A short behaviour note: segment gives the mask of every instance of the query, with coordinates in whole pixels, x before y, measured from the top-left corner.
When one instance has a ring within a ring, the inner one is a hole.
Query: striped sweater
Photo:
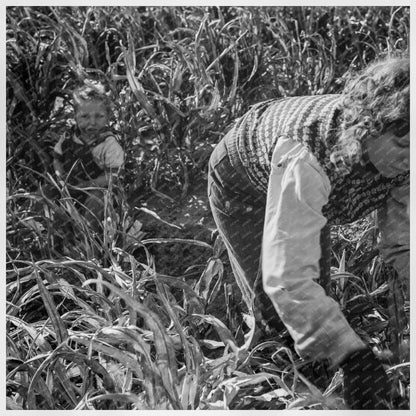
[[[286,136],[302,143],[312,152],[328,176],[331,184],[331,191],[328,202],[323,208],[323,213],[330,224],[340,224],[352,222],[366,215],[384,203],[393,187],[399,186],[409,180],[409,173],[390,179],[382,176],[373,170],[359,165],[354,166],[350,174],[343,176],[334,171],[329,159],[331,151],[337,140],[337,130],[340,113],[340,95],[331,95],[292,97],[268,101],[257,104],[236,122],[229,134],[229,139],[236,143],[241,162],[254,186],[262,193],[266,193],[270,171],[270,163],[276,143],[279,137]]]

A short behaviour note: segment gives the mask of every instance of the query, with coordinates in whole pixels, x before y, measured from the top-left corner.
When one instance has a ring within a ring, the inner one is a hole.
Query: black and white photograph
[[[411,81],[410,24],[412,7],[393,2],[389,5],[220,5],[71,5],[14,5],[10,1],[4,7],[4,71],[5,215],[4,352],[6,405],[7,411],[68,411],[180,411],[262,411],[411,410],[410,309],[410,87]]]

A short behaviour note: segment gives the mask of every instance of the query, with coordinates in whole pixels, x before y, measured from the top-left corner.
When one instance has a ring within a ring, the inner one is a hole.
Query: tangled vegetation
[[[263,334],[253,326],[254,319],[243,305],[232,276],[225,251],[209,213],[204,189],[208,156],[230,123],[257,101],[275,97],[336,92],[342,88],[345,70],[360,68],[381,55],[408,48],[410,7],[7,7],[7,318],[7,405],[9,409],[53,410],[120,409],[342,409],[342,373],[299,359],[287,333]],[[395,386],[391,409],[409,409],[409,306],[403,299],[398,281],[381,259],[376,248],[378,231],[371,216],[348,227],[333,227],[331,295],[338,300],[353,328],[377,350]],[[78,211],[65,186],[54,183],[50,152],[61,130],[73,122],[69,90],[86,77],[103,81],[114,96],[114,125],[127,155],[123,189],[108,190],[105,201],[116,209],[109,211],[101,233],[94,233]],[[38,191],[40,184],[55,184],[62,196],[54,202]]]

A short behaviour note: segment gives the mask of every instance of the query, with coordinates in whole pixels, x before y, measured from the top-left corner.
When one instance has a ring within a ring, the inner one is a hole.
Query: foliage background
[[[209,7],[7,7],[6,81],[7,123],[7,213],[8,403],[11,408],[37,409],[138,408],[210,409],[221,408],[340,408],[341,374],[327,374],[319,390],[301,375],[313,371],[297,358],[287,338],[259,339],[255,348],[244,342],[252,318],[242,305],[206,204],[205,183],[207,164],[210,153],[231,122],[258,101],[277,97],[338,92],[342,88],[344,72],[359,69],[379,56],[408,49],[410,12],[408,7]],[[61,130],[73,122],[69,92],[87,77],[103,81],[114,97],[114,125],[127,155],[123,191],[107,197],[120,208],[99,237],[93,234],[64,191],[61,202],[47,201],[41,214],[34,209],[39,183],[51,182],[51,150]],[[375,248],[377,231],[371,218],[347,229],[333,229],[333,293],[360,334],[383,352],[396,386],[391,408],[408,407],[407,307],[393,311],[391,305],[401,304],[400,291],[387,282],[389,274]],[[137,217],[145,224],[146,239],[129,240],[128,233]],[[53,215],[62,219],[63,231],[54,227]]]

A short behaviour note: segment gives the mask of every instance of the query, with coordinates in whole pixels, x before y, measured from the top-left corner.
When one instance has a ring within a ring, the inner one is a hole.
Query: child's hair
[[[77,112],[82,101],[88,101],[96,101],[95,100],[103,102],[108,113],[110,116],[112,109],[112,105],[111,100],[108,94],[105,89],[104,85],[99,82],[92,80],[85,80],[83,85],[75,89],[72,94],[73,98],[73,103],[75,112]]]
[[[342,94],[341,103],[342,114],[337,144],[334,148],[330,158],[336,169],[345,174],[350,172],[352,165],[361,161],[362,151],[361,145],[364,138],[371,136],[375,137],[379,136],[389,129],[393,129],[396,135],[400,137],[404,135],[409,131],[410,105],[410,63],[408,55],[403,57],[392,57],[376,61],[357,74],[349,74]]]

